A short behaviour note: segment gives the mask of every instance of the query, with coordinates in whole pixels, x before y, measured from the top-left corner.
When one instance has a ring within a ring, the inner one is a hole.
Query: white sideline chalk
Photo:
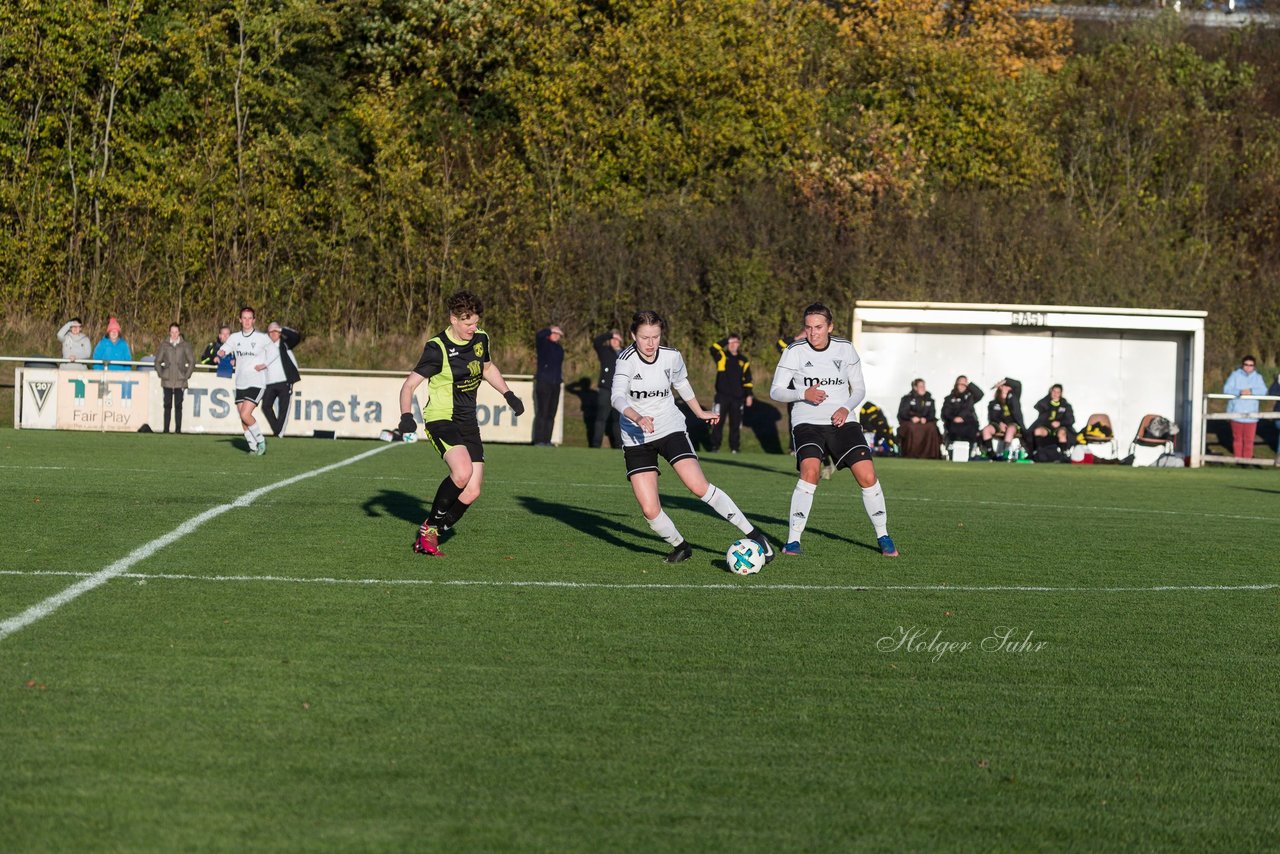
[[[636,590],[714,590],[751,592],[764,591],[938,592],[1125,593],[1208,592],[1267,591],[1280,589],[1280,583],[1236,585],[1158,585],[1142,587],[1104,587],[1017,585],[867,585],[863,584],[831,585],[750,582],[746,583],[709,582],[704,584],[653,582],[582,582],[563,580],[538,580],[432,579],[414,578],[402,579],[311,577],[297,577],[266,575],[209,576],[189,574],[155,573],[119,573],[116,578],[139,581],[159,580],[216,583],[266,583],[347,586],[404,586],[469,587]],[[43,576],[92,577],[87,574],[70,571],[26,571],[0,570],[0,576]]]
[[[245,508],[261,496],[273,491],[354,463],[387,450],[397,445],[383,445],[342,461],[288,478],[248,492],[232,502],[209,509],[188,520],[170,532],[137,548],[126,556],[13,617],[0,622],[0,641],[47,616],[62,606],[109,581],[126,573],[128,569],[213,519],[234,508]]]

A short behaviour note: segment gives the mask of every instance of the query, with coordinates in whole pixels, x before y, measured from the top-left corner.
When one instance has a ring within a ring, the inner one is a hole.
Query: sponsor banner
[[[57,391],[59,371],[51,368],[38,368],[20,367],[15,370],[15,387],[20,390],[21,401],[18,409],[15,413],[15,426],[49,429],[56,428],[57,413],[56,408]]]
[[[399,393],[404,380],[399,377],[370,377],[325,375],[308,373],[294,386],[285,436],[310,436],[316,431],[331,431],[339,438],[377,438],[381,430],[395,427],[400,416]],[[185,432],[242,433],[239,416],[234,404],[234,388],[230,380],[201,372],[193,376],[185,396],[183,428]],[[477,418],[483,439],[492,442],[529,443],[532,437],[532,381],[512,381],[508,384],[526,403],[526,413],[518,418],[512,413],[504,398],[486,383],[479,386],[477,398]],[[427,399],[425,382],[417,388],[415,414],[421,422],[421,410]],[[265,431],[268,425],[260,407],[255,416]],[[557,439],[563,433],[559,418],[556,425]]]
[[[56,428],[65,430],[136,431],[149,420],[149,404],[154,375],[145,371],[103,371],[59,370],[56,383]]]
[[[162,428],[163,392],[159,379],[151,371],[88,371],[76,369],[17,368],[14,385],[21,388],[21,406],[15,413],[16,428],[136,431],[145,424],[158,431]],[[294,388],[285,436],[310,436],[317,431],[328,431],[341,438],[377,438],[381,430],[395,427],[399,419],[399,394],[403,378],[308,374]],[[183,431],[234,435],[242,432],[231,381],[209,372],[197,372],[190,380],[183,406]],[[528,443],[532,440],[533,408],[533,381],[508,380],[508,384],[525,403],[527,411],[517,419],[503,397],[485,382],[478,388],[477,419],[485,442]],[[563,441],[563,390],[553,429],[553,443]],[[421,422],[421,411],[427,400],[425,381],[417,388],[414,414]],[[260,406],[255,415],[265,432],[269,427]]]

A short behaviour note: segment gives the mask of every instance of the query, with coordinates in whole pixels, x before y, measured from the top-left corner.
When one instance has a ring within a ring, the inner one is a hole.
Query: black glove
[[[417,423],[412,413],[405,412],[401,415],[398,430],[402,435],[416,433],[417,429]]]
[[[512,391],[508,390],[504,395],[504,397],[515,416],[522,416],[525,410],[525,406],[518,396]]]

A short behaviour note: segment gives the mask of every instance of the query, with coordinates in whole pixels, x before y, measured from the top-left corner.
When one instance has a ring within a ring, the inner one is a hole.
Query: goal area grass
[[[666,545],[644,524],[617,451],[488,445],[482,497],[442,545],[446,558],[415,556],[409,546],[445,470],[431,446],[284,438],[256,458],[230,437],[2,431],[0,485],[6,547],[0,562],[0,837],[6,850],[928,850],[1259,850],[1277,845],[1280,678],[1280,585],[1274,555],[1280,500],[1276,471],[877,461],[899,559],[880,557],[853,478],[845,471],[819,484],[800,558],[782,556],[750,578],[724,572],[724,551],[741,534],[685,489],[664,462],[659,483],[665,509],[695,549],[692,561],[665,566]],[[790,456],[703,454],[704,472],[777,542],[783,540],[796,473]]]

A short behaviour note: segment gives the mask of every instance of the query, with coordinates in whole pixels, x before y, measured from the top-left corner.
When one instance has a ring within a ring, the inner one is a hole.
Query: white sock
[[[797,483],[792,498],[790,508],[790,519],[788,537],[787,542],[799,542],[802,533],[807,523],[807,519],[811,509],[816,486],[801,479]]]
[[[873,525],[877,538],[887,536],[887,519],[884,496],[881,486],[878,481],[870,487],[862,488],[862,499],[866,513]]]
[[[653,531],[674,547],[683,542],[683,538],[672,521],[663,510],[655,518],[646,520]]]
[[[250,429],[247,429],[242,432],[251,451],[257,448],[257,443]]]
[[[264,441],[263,433],[259,425],[257,422],[250,427],[248,432],[252,434],[254,442],[261,445]]]
[[[749,534],[754,530],[754,526],[750,523],[731,498],[724,492],[709,484],[706,492],[701,499],[725,519],[735,526],[744,534]]]

